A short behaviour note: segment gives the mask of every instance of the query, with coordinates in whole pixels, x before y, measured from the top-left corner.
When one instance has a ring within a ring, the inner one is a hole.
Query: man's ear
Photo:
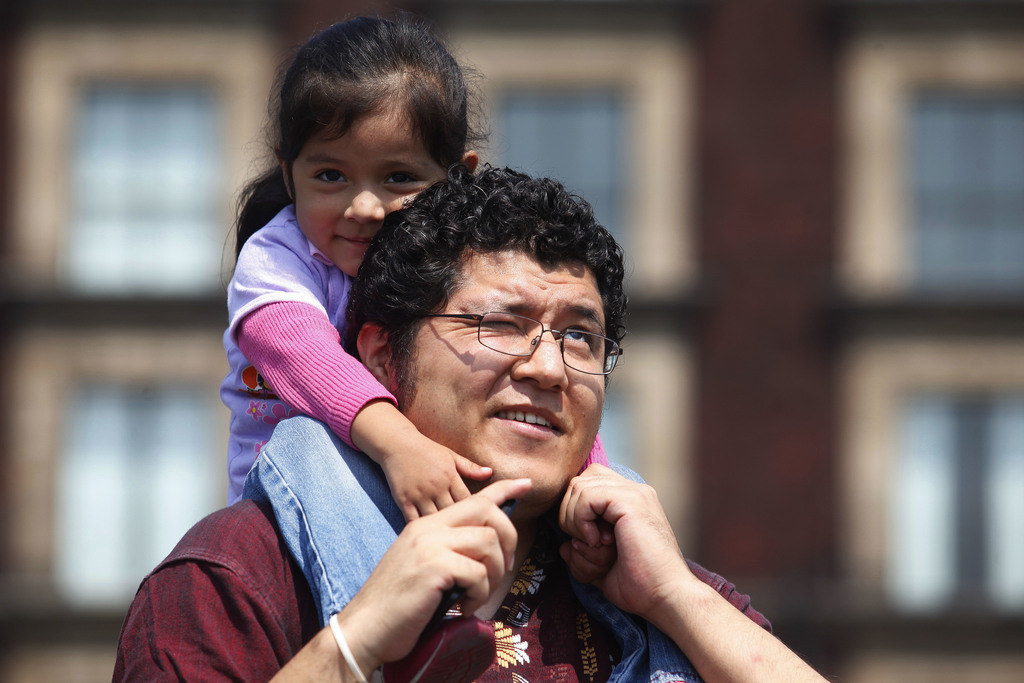
[[[360,330],[356,342],[359,357],[370,372],[384,387],[390,390],[391,384],[388,363],[390,356],[390,351],[386,334],[380,326],[372,323],[365,323]]]
[[[477,166],[479,162],[479,157],[476,151],[470,150],[465,153],[461,162],[471,173],[475,172]]]
[[[291,171],[291,165],[281,157],[279,150],[275,150],[275,156],[280,167],[289,198],[294,202],[294,192]]]

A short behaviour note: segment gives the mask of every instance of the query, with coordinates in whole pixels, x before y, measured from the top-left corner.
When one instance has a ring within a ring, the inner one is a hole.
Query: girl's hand
[[[483,481],[492,475],[491,468],[479,466],[466,458],[416,432],[413,438],[401,443],[395,443],[393,452],[382,456],[380,462],[389,483],[393,497],[408,521],[432,514],[470,496],[471,495],[462,477]]]
[[[481,466],[422,435],[410,421],[391,402],[379,401],[368,404],[357,415],[351,426],[351,437],[353,444],[381,466],[388,481],[393,497],[408,521],[436,512],[471,495],[462,478],[484,481],[493,474],[491,468]]]

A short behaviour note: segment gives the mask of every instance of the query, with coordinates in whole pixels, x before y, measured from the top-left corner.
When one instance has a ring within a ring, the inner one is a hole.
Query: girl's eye
[[[344,177],[340,171],[331,169],[319,172],[315,177],[320,180],[328,182],[336,182],[343,181]]]
[[[402,172],[397,172],[390,175],[388,179],[391,183],[403,184],[404,183],[411,183],[416,181],[415,177],[408,173]]]

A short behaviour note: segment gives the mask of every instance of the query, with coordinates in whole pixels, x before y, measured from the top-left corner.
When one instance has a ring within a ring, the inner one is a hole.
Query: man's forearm
[[[708,585],[694,579],[685,581],[684,586],[669,599],[663,602],[655,614],[649,615],[649,620],[673,640],[689,658],[703,678],[709,683],[746,683],[820,681],[825,680],[773,635],[750,620]]]
[[[308,643],[272,678],[270,683],[357,683],[354,673],[348,670],[329,629],[325,627]]]

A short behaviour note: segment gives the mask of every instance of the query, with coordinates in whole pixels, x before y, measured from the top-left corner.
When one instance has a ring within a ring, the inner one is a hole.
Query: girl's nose
[[[346,219],[362,223],[380,222],[385,218],[385,208],[383,203],[377,195],[372,192],[365,190],[356,194],[352,201],[345,212]]]

